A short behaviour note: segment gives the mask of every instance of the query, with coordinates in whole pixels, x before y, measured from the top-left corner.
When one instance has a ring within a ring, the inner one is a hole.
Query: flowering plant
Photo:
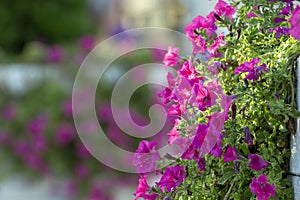
[[[185,33],[192,44],[192,55],[188,57],[179,57],[180,52],[178,48],[170,47],[164,59],[165,68],[172,68],[176,70],[176,74],[169,73],[167,77],[168,85],[159,95],[167,106],[167,115],[176,116],[174,128],[167,134],[169,136],[168,145],[176,146],[180,149],[173,154],[161,155],[157,153],[155,141],[142,141],[136,154],[135,161],[140,177],[137,190],[134,194],[135,199],[237,199],[257,199],[261,200],[276,199],[293,199],[293,193],[291,183],[288,179],[289,164],[289,134],[294,134],[294,119],[298,116],[295,99],[295,63],[300,51],[300,8],[291,0],[258,0],[254,1],[232,0],[228,3],[222,0],[218,0],[214,10],[206,16],[196,16],[185,28]],[[155,170],[163,174],[151,188],[146,178],[154,174],[150,172]],[[226,32],[219,32],[220,28],[225,28]]]

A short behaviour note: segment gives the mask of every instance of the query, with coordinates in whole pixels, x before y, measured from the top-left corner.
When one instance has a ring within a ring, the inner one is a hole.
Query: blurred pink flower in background
[[[68,144],[73,141],[76,136],[75,129],[71,124],[66,123],[63,123],[59,124],[56,130],[55,136],[55,140],[56,144],[60,146],[64,146]]]
[[[86,52],[89,52],[95,47],[96,43],[96,38],[94,36],[90,35],[86,35],[79,38],[81,39],[78,40],[78,44],[81,49],[82,50]]]
[[[27,131],[31,134],[35,136],[42,134],[45,130],[47,126],[48,121],[46,116],[43,114],[41,114],[37,116],[32,119],[29,123],[27,127]]]
[[[54,45],[54,46],[49,47],[46,54],[46,59],[49,63],[53,63],[55,64],[59,63],[63,61],[65,55],[65,51],[64,51],[63,47],[62,47],[58,45]]]

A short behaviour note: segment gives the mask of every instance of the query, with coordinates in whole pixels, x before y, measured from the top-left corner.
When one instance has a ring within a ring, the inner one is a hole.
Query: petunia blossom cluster
[[[136,198],[153,199],[173,199],[178,192],[188,191],[181,195],[194,196],[189,189],[194,184],[190,169],[191,167],[197,178],[201,179],[201,175],[211,171],[211,163],[222,161],[227,171],[225,176],[217,179],[223,184],[223,178],[231,178],[240,175],[240,170],[247,171],[250,175],[247,184],[249,193],[260,200],[267,200],[271,197],[276,197],[276,187],[272,179],[268,180],[266,171],[270,168],[270,162],[264,153],[260,156],[256,148],[260,148],[255,135],[256,129],[250,129],[251,121],[245,121],[239,125],[234,126],[241,126],[237,145],[229,140],[228,135],[231,128],[227,124],[234,124],[238,114],[246,119],[250,118],[246,114],[246,104],[238,111],[239,96],[248,91],[250,86],[248,81],[251,81],[251,90],[256,85],[265,82],[265,78],[272,69],[271,62],[266,62],[265,55],[256,54],[252,57],[245,59],[245,55],[237,55],[231,56],[236,60],[228,60],[228,49],[240,48],[242,52],[240,40],[246,40],[251,31],[256,34],[264,34],[268,37],[277,39],[283,37],[293,40],[300,38],[300,6],[294,6],[293,1],[278,2],[269,0],[270,5],[281,6],[280,12],[276,11],[277,17],[266,16],[271,24],[263,24],[268,28],[257,28],[257,30],[245,30],[250,23],[257,25],[265,8],[259,4],[254,6],[245,2],[243,14],[238,10],[240,1],[234,1],[231,5],[223,0],[219,0],[212,11],[206,16],[197,16],[185,27],[184,31],[192,46],[192,55],[188,57],[181,57],[179,48],[170,46],[163,60],[166,70],[173,68],[177,73],[168,72],[167,78],[168,86],[158,94],[167,108],[167,115],[175,116],[174,127],[166,134],[169,136],[168,145],[172,147],[177,146],[180,151],[170,152],[165,155],[160,155],[155,142],[142,141],[136,153],[134,164],[140,174],[139,186],[134,194]],[[244,91],[237,94],[232,94],[233,88],[225,88],[221,79],[224,74],[240,84],[235,87],[245,87]],[[146,182],[146,172],[152,172],[161,173],[161,178],[151,188]],[[218,31],[219,26],[229,29],[227,35]],[[222,176],[212,173],[212,177]],[[229,187],[229,195],[233,187]],[[204,182],[201,187],[206,187]],[[235,184],[233,178],[232,186]]]

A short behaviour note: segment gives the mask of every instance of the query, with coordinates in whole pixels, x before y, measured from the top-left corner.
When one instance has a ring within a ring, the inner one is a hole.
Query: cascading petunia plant
[[[287,0],[232,0],[228,2],[220,0],[215,4],[215,9],[206,16],[196,16],[186,27],[184,32],[192,44],[192,55],[188,57],[179,56],[180,52],[179,48],[169,47],[164,59],[165,69],[172,68],[176,70],[175,74],[169,72],[167,77],[168,85],[159,95],[168,109],[167,114],[176,116],[173,130],[165,134],[169,136],[168,145],[177,147],[176,153],[170,151],[165,155],[158,155],[155,141],[142,141],[136,154],[134,163],[140,174],[140,178],[137,190],[134,194],[135,199],[144,199],[148,200],[157,199],[205,199],[209,200],[224,199],[256,199],[260,200],[277,199],[293,199],[293,191],[289,176],[289,135],[295,133],[295,119],[298,115],[295,97],[295,74],[296,60],[300,53],[300,9],[297,1]],[[148,176],[161,173],[161,176],[151,187],[147,181]],[[227,29],[225,34],[220,28]]]

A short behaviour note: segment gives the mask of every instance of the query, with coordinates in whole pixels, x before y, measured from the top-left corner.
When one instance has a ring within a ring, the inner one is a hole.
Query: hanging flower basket
[[[300,6],[295,6],[293,1],[270,1],[262,0],[252,1],[232,0],[230,4],[220,0],[216,3],[215,10],[205,16],[198,16],[191,21],[184,30],[186,35],[193,45],[192,55],[188,57],[180,57],[180,49],[173,47],[169,48],[164,60],[165,67],[176,69],[176,74],[169,73],[167,78],[169,85],[160,94],[168,109],[168,115],[177,115],[174,128],[168,133],[170,146],[176,146],[181,149],[180,153],[157,156],[155,141],[142,141],[136,153],[135,163],[141,175],[137,189],[134,194],[135,198],[154,199],[255,199],[263,200],[274,199],[294,199],[294,193],[298,192],[298,177],[294,179],[295,190],[293,191],[289,165],[290,155],[290,136],[296,134],[295,123],[298,116],[296,97],[296,63],[300,50],[300,12]],[[149,177],[156,174],[149,172],[149,161],[162,174],[151,188],[147,181]],[[219,28],[226,28],[228,33],[219,33]],[[299,170],[299,164],[295,172],[294,176]],[[150,156],[139,156],[146,153]]]

